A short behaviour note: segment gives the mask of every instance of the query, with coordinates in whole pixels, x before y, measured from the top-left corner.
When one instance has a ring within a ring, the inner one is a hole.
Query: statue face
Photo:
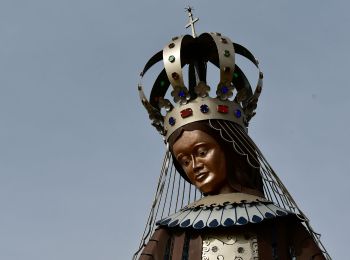
[[[227,180],[226,164],[225,155],[222,149],[216,140],[206,133],[200,130],[194,130],[192,131],[184,131],[178,140],[173,144],[173,152],[175,157],[182,167],[191,182],[204,193],[209,194],[215,194],[232,192]]]

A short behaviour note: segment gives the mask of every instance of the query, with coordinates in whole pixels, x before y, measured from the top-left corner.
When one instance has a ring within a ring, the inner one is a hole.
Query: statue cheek
[[[209,158],[208,159],[208,163],[210,163],[212,167],[215,167],[213,168],[218,170],[216,171],[224,171],[224,170],[226,167],[226,162],[224,153],[220,152],[219,152],[212,154],[213,155]]]
[[[188,170],[184,170],[188,178],[193,185],[195,182],[195,175],[193,171],[186,169]]]

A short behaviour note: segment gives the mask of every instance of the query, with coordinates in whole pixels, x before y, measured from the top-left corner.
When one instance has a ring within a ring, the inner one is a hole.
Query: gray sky
[[[314,229],[322,234],[322,241],[334,259],[347,259],[350,210],[347,201],[350,197],[349,138],[349,64],[350,56],[349,11],[350,5],[347,1],[285,1],[185,1],[39,0],[1,0],[0,7],[0,260],[129,259],[138,245],[154,192],[164,150],[161,138],[150,125],[145,111],[139,102],[137,91],[138,75],[147,60],[174,36],[190,32],[183,29],[188,20],[183,8],[190,3],[195,8],[194,15],[200,18],[196,32],[218,31],[249,48],[259,59],[265,76],[264,87],[256,115],[250,126],[250,134],[308,217]],[[150,84],[144,88],[149,91]]]

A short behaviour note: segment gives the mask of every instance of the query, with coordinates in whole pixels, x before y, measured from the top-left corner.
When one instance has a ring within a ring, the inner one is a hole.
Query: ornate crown
[[[187,35],[175,37],[160,51],[149,60],[141,74],[141,79],[151,66],[163,59],[164,67],[154,83],[149,100],[145,96],[141,83],[138,87],[141,100],[149,114],[152,124],[167,140],[172,133],[180,127],[192,122],[211,119],[221,119],[234,122],[241,126],[246,130],[250,119],[254,116],[262,86],[263,75],[259,68],[259,63],[248,49],[232,41],[219,33],[204,33],[197,37],[195,31],[194,24],[199,18],[193,19],[191,7],[187,8],[190,21],[186,27],[192,27],[192,35]],[[249,60],[259,69],[259,79],[254,94],[248,80],[244,73],[235,63],[235,54],[241,55]],[[209,97],[210,87],[206,81],[208,61],[220,69],[220,79],[216,89],[216,97]],[[188,86],[185,85],[183,73],[185,65],[188,65]],[[171,93],[174,103],[165,98],[170,84],[173,89]],[[164,107],[165,115],[161,114]]]

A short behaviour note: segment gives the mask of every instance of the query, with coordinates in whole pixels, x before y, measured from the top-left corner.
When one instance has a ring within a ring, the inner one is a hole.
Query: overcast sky
[[[0,259],[9,260],[102,260],[130,259],[138,245],[154,193],[164,151],[161,138],[150,124],[146,113],[139,102],[137,90],[138,75],[149,58],[177,35],[189,33],[184,27],[188,20],[184,7],[189,4],[195,7],[194,16],[201,18],[196,27],[198,33],[214,31],[220,32],[250,49],[259,59],[265,76],[264,87],[256,115],[250,126],[250,134],[308,217],[314,229],[322,234],[322,240],[333,259],[347,259],[350,210],[348,205],[350,197],[349,134],[349,116],[350,4],[346,1],[313,0],[309,1],[230,1],[192,1],[42,0],[0,0]],[[155,79],[156,75],[151,73],[148,80]],[[144,88],[149,93],[150,84]]]

